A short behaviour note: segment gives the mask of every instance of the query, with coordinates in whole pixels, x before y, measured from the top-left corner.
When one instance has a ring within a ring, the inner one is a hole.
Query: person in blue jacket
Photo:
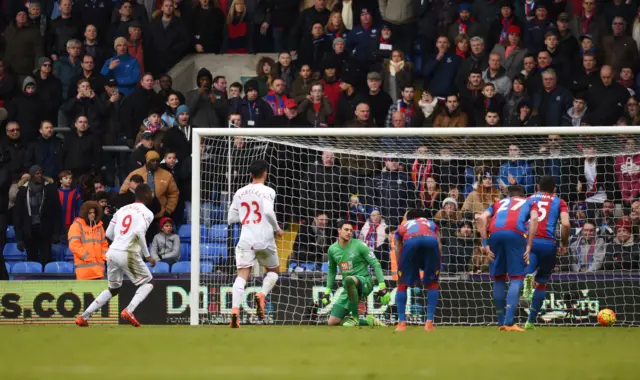
[[[447,36],[442,36],[438,38],[436,43],[437,53],[431,55],[426,61],[423,72],[425,81],[425,86],[433,97],[437,97],[444,98],[449,95],[456,94],[455,78],[462,61],[461,57],[454,52],[449,51],[450,44]]]
[[[371,12],[368,8],[362,8],[360,12],[360,17],[361,25],[358,26],[354,26],[347,39],[347,51],[352,53],[359,67],[364,71],[368,71],[374,59],[373,54],[378,49],[380,42],[380,28],[373,25],[373,20]]]
[[[520,147],[516,144],[510,144],[508,152],[509,160],[500,166],[499,178],[498,182],[501,190],[505,191],[510,186],[515,185],[519,185],[523,187],[527,194],[533,194],[535,191],[535,176],[532,168],[526,160],[520,159]]]
[[[106,61],[100,73],[107,78],[115,78],[118,84],[118,90],[126,96],[130,95],[132,93],[140,79],[141,72],[139,62],[132,56],[128,54],[127,41],[124,37],[117,37],[114,42],[114,50],[116,51],[116,55]]]

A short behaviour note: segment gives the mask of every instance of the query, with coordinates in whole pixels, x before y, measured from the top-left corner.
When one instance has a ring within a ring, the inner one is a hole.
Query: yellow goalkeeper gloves
[[[391,293],[387,290],[385,283],[380,283],[379,286],[379,291],[377,292],[377,296],[380,301],[382,305],[388,305],[390,302]]]

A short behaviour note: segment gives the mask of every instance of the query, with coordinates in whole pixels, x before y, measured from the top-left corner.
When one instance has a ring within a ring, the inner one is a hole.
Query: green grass
[[[377,328],[244,326],[237,331],[225,327],[145,326],[136,329],[128,326],[92,326],[85,328],[70,326],[2,326],[0,330],[0,378],[7,380],[20,379],[107,379],[111,380],[178,379],[321,379],[325,380],[358,379],[498,379],[505,378],[545,380],[550,379],[609,380],[638,378],[638,354],[640,350],[640,329],[614,328],[541,328],[523,333],[500,332],[491,327],[440,327],[435,333],[424,333],[420,327],[409,328],[405,333],[394,333],[393,327]]]

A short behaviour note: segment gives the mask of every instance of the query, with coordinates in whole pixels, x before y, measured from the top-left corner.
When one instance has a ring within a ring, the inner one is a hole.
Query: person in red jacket
[[[324,93],[330,104],[333,111],[329,116],[327,121],[330,126],[335,125],[336,115],[336,110],[337,112],[341,93],[340,85],[340,81],[338,78],[338,69],[341,65],[337,59],[330,58],[323,61],[323,70],[324,74],[321,82],[323,86]]]

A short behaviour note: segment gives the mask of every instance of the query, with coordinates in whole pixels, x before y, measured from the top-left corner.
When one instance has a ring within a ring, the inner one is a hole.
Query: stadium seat
[[[170,273],[170,267],[168,263],[164,262],[157,262],[155,266],[156,267],[151,267],[149,263],[146,263],[152,273]]]
[[[225,206],[217,205],[216,205],[212,208],[211,213],[211,218],[210,223],[225,223],[226,221],[225,213],[226,213]]]
[[[44,269],[44,273],[60,274],[65,273],[69,274],[74,273],[74,266],[72,263],[63,261],[57,261],[46,264]]]
[[[212,263],[202,262],[200,266],[200,272],[203,273],[212,273],[213,271],[213,265]]]
[[[53,244],[52,247],[52,254],[53,260],[58,261],[65,261],[65,252],[67,248],[67,246],[63,244]]]
[[[13,225],[11,225],[7,227],[6,236],[8,242],[14,242],[15,240],[15,230]]]
[[[26,261],[27,257],[26,252],[20,252],[17,247],[17,243],[7,243],[4,248],[4,252],[3,253],[5,261]]]
[[[201,259],[218,263],[220,263],[227,258],[227,248],[226,244],[202,244],[200,247],[200,251]]]
[[[175,263],[172,267],[170,272],[174,273],[190,273],[191,271],[191,262],[189,261],[183,261]]]
[[[181,226],[180,227],[178,233],[181,242],[187,242],[187,243],[191,241],[191,225],[189,224],[185,224]]]
[[[73,254],[68,247],[67,247],[64,252],[63,262],[64,261],[73,262],[74,260],[74,256]]]
[[[294,272],[298,265],[298,263],[296,262],[289,262],[288,271],[289,272]]]
[[[13,264],[14,263],[6,262],[5,263],[5,267],[7,272],[9,273],[11,272],[11,268]]]
[[[321,267],[321,271],[326,273],[327,271],[328,273],[328,263],[324,262],[326,263],[323,263]]]
[[[227,224],[215,224],[217,225],[212,225],[210,229],[210,234],[212,241],[218,243],[222,242],[226,242],[227,238],[228,226]]]
[[[191,253],[191,244],[189,243],[181,243],[180,246],[180,256],[179,261],[190,261]]]
[[[29,261],[24,262],[19,262],[12,266],[11,274],[21,274],[42,273],[42,264],[37,262]]]

